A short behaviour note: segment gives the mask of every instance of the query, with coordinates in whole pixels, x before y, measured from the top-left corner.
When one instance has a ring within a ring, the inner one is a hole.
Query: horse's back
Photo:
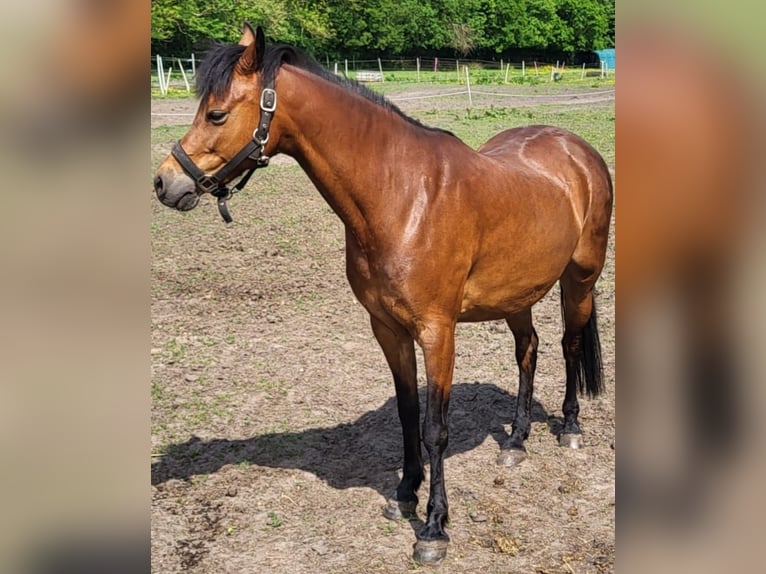
[[[530,162],[540,168],[551,169],[558,167],[556,163],[569,157],[575,160],[581,160],[586,168],[598,171],[605,171],[608,175],[608,169],[602,157],[587,141],[570,131],[550,125],[531,125],[512,128],[498,133],[479,148],[478,152],[499,162],[511,162],[517,165],[520,162]]]
[[[575,135],[563,129],[554,126],[544,125],[528,125],[508,129],[500,132],[491,138],[478,149],[480,153],[493,157],[498,157],[508,153],[514,153],[523,145],[532,139],[541,138],[551,138],[566,135]]]
[[[517,202],[522,195],[525,200],[539,203],[537,211],[543,209],[545,203],[567,204],[571,209],[580,228],[593,210],[611,213],[612,195],[612,183],[608,167],[599,153],[585,140],[573,133],[561,128],[545,125],[532,125],[509,129],[497,134],[480,147],[478,152],[485,160],[489,160],[498,180],[506,180],[504,192],[513,195]]]
[[[532,198],[540,193],[540,177],[550,181],[556,195],[554,201],[569,202],[581,231],[590,219],[590,225],[607,226],[611,215],[613,192],[612,182],[608,167],[600,154],[585,140],[572,132],[558,127],[545,125],[533,125],[509,129],[499,133],[479,148],[478,152],[493,161],[500,173],[514,174],[513,185],[528,187],[528,197]]]

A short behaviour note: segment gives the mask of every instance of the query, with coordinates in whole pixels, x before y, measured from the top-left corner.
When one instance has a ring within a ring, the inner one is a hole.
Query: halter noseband
[[[269,130],[271,121],[277,105],[277,95],[272,86],[263,89],[260,99],[260,107],[261,113],[258,127],[254,131],[251,140],[233,157],[222,167],[212,175],[205,174],[193,161],[181,146],[180,139],[174,146],[171,153],[187,174],[195,181],[196,187],[201,193],[209,193],[217,198],[219,212],[226,223],[231,223],[232,221],[226,202],[234,193],[242,190],[256,169],[266,167],[270,159],[262,153],[269,139]],[[225,184],[230,175],[238,169],[241,164],[248,160],[255,161],[255,166],[245,172],[233,189],[229,189]]]

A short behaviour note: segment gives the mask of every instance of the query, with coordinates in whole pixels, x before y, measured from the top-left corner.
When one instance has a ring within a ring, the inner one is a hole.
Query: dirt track
[[[388,522],[381,514],[382,505],[397,483],[401,462],[401,436],[389,373],[369,328],[367,314],[353,297],[344,276],[342,225],[295,165],[276,165],[258,174],[257,193],[247,190],[230,203],[236,224],[226,228],[210,202],[183,216],[153,201],[152,412],[152,572],[236,573],[403,572],[419,569],[410,559],[416,524]],[[494,465],[499,443],[510,428],[517,382],[512,338],[504,323],[459,325],[455,378],[450,413],[450,443],[445,468],[451,511],[451,547],[441,573],[506,572],[553,574],[612,572],[614,556],[614,271],[612,247],[599,287],[600,326],[608,392],[596,401],[580,401],[586,445],[580,452],[558,448],[554,434],[560,423],[564,371],[559,342],[562,334],[556,289],[535,307],[535,323],[541,341],[528,460],[511,471]],[[153,104],[154,113],[190,113],[193,101],[168,100]],[[153,116],[155,124],[189,123],[189,116]],[[419,517],[424,518],[427,483],[420,490]],[[170,149],[155,149],[154,164]]]

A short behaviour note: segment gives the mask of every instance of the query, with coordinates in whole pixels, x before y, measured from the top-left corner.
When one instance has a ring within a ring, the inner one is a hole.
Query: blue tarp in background
[[[597,50],[595,51],[599,58],[601,62],[605,62],[609,70],[615,70],[615,49],[613,48],[611,49]]]

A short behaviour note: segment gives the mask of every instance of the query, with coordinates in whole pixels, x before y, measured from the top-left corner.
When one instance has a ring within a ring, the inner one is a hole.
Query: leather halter
[[[262,153],[269,139],[269,132],[270,124],[277,106],[277,95],[273,87],[267,87],[262,90],[260,100],[260,118],[258,126],[254,131],[251,139],[242,149],[214,174],[207,175],[199,168],[181,146],[180,139],[173,148],[172,155],[185,171],[195,182],[196,188],[202,193],[209,193],[216,197],[219,212],[226,223],[233,222],[226,203],[234,192],[240,191],[246,184],[256,169],[268,166],[269,158]],[[233,189],[228,188],[225,184],[233,173],[247,160],[255,161],[255,166],[245,172]]]

